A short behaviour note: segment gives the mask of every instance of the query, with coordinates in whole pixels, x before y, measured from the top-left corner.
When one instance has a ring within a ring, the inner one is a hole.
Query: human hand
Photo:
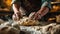
[[[16,21],[20,20],[20,18],[21,16],[17,14],[13,14],[12,19]]]
[[[30,19],[36,19],[34,20],[38,19],[41,19],[41,15],[37,12],[36,14],[36,12],[32,12],[29,16]]]
[[[45,7],[43,8],[42,8],[36,13],[35,14],[34,19],[42,19],[40,18],[44,16],[48,13],[49,9],[50,8]]]
[[[41,14],[37,12],[37,14],[36,12],[33,19],[37,20],[40,19],[41,19]]]
[[[33,19],[36,12],[32,12],[31,14],[30,12],[29,19]]]

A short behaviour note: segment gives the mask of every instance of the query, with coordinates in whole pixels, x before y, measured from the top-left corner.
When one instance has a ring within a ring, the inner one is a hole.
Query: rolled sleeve
[[[45,6],[51,9],[51,3],[50,2],[52,1],[42,0],[42,6],[40,7],[45,7]]]
[[[43,3],[41,7],[44,7],[48,5],[48,2],[47,1]]]

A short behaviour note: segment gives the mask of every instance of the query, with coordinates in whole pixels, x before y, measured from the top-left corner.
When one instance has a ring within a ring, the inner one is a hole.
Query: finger
[[[37,20],[38,16],[37,12],[34,17],[35,20]]]
[[[30,20],[31,19],[34,17],[35,13],[36,12],[32,12],[29,16]]]
[[[12,17],[13,20],[17,20],[16,17],[15,13]]]

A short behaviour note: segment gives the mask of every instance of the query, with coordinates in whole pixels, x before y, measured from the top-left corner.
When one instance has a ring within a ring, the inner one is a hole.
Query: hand
[[[13,14],[12,19],[15,21],[19,20],[19,17],[15,14]]]
[[[49,9],[50,8],[45,7],[43,8],[42,8],[35,14],[34,19],[42,19],[40,18],[44,16],[48,13]]]
[[[20,20],[20,18],[20,17],[22,17],[17,14],[13,14],[12,19],[16,21]]]
[[[36,12],[32,12],[29,16],[29,19],[33,19]]]
[[[38,12],[36,13],[37,12],[32,12],[29,16],[30,19],[40,19],[41,17],[41,16]]]
[[[36,20],[41,19],[41,14],[37,12],[34,16],[33,20],[34,19]]]

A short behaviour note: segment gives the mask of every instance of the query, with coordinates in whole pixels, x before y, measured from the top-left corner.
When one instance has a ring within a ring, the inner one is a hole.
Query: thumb
[[[36,12],[32,12],[29,16],[30,19],[34,17],[35,13]]]

